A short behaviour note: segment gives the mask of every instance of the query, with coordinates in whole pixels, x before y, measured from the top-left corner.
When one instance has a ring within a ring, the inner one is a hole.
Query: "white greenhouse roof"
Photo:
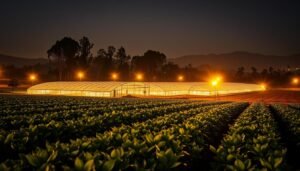
[[[254,84],[232,83],[223,83],[217,87],[213,88],[209,83],[205,82],[115,82],[111,81],[101,82],[95,82],[77,81],[71,82],[49,82],[36,85],[31,87],[26,91],[30,94],[51,94],[89,96],[100,96],[111,97],[122,96],[131,94],[136,95],[190,95],[213,95],[217,88],[218,94],[228,94],[248,92],[255,91],[261,91],[264,89],[259,85]]]

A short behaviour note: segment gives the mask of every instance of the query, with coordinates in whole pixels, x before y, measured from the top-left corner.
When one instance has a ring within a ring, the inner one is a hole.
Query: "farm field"
[[[11,95],[0,95],[0,170],[102,170],[106,171],[117,170],[254,170],[295,170],[300,169],[297,156],[300,152],[300,104],[273,104],[241,102],[188,100],[174,99],[106,99],[100,98]]]
[[[271,90],[260,92],[245,93],[241,94],[232,95],[220,96],[216,99],[226,101],[241,101],[254,102],[261,101],[265,103],[281,103],[285,104],[292,103],[300,103],[300,90],[298,89],[271,89]],[[215,100],[215,97],[191,97],[188,99],[209,100]]]

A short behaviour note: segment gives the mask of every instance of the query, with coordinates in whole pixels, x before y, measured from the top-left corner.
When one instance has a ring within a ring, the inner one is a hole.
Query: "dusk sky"
[[[99,48],[105,48],[109,45],[125,47],[130,55],[139,55],[149,49],[161,51],[169,57],[178,57],[183,55],[215,53],[223,53],[239,50],[269,54],[284,55],[300,53],[300,1],[257,1],[253,0],[245,1],[215,1],[183,0],[175,2],[175,0],[109,0],[105,1],[49,0],[26,0],[21,1],[13,0],[1,1],[0,10],[0,54],[4,54],[31,58],[46,57],[46,52],[56,41],[67,35],[77,40],[86,35],[95,45],[93,50],[94,55]]]

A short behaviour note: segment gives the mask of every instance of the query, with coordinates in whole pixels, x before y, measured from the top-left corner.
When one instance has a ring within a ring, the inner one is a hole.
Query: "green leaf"
[[[234,157],[234,155],[230,154],[228,155],[227,155],[226,159],[228,160],[226,161],[231,161]]]
[[[53,151],[47,161],[48,162],[55,160],[58,154],[58,152],[57,151]]]
[[[89,171],[94,170],[94,160],[93,159],[88,161],[87,161],[84,166],[84,171]]]
[[[25,156],[25,157],[30,165],[36,167],[38,166],[38,161],[36,157],[30,154],[28,155]]]
[[[182,128],[179,128],[179,132],[180,134],[184,134],[185,132],[186,131]]]
[[[211,152],[216,153],[217,150],[216,149],[214,146],[210,145],[209,147],[210,151],[213,151]]]
[[[262,166],[266,167],[267,168],[272,169],[272,167],[270,163],[262,159],[259,159]]]
[[[275,168],[278,168],[281,164],[283,160],[283,158],[275,158],[274,162],[275,164],[274,163]]]
[[[110,161],[106,161],[103,166],[102,169],[104,171],[110,171],[114,168],[115,162],[115,160],[108,160]]]
[[[9,144],[12,140],[14,136],[14,135],[15,134],[11,133],[9,134],[8,134],[4,142],[4,144]]]
[[[181,166],[181,162],[178,162],[174,163],[171,167],[171,168],[175,168],[179,166],[180,164]]]
[[[77,157],[75,160],[74,164],[75,166],[75,170],[79,171],[83,170],[84,165],[83,161],[79,158]]]
[[[236,159],[234,163],[235,166],[241,170],[245,170],[245,166],[243,162],[241,160],[237,159]]]

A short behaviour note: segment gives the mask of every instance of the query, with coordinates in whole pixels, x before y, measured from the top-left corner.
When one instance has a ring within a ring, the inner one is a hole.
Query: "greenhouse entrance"
[[[150,86],[142,83],[128,83],[123,85],[122,85],[114,90],[113,93],[113,97],[120,97],[130,95],[148,96],[150,95]]]

